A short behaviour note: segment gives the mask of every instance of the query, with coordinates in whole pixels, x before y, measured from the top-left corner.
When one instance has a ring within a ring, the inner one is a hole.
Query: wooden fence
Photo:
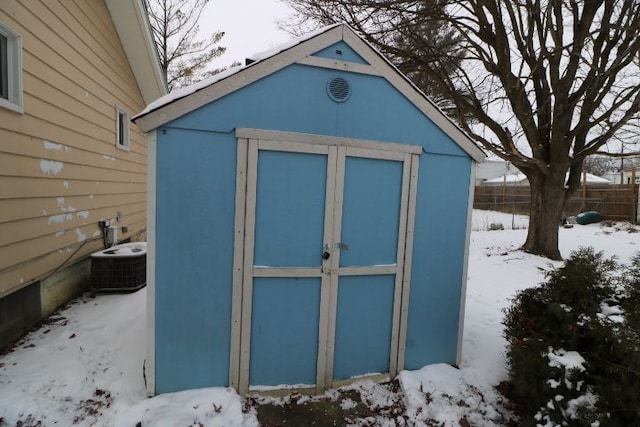
[[[596,184],[584,186],[569,200],[564,216],[573,216],[585,211],[598,211],[607,219],[615,221],[628,221],[634,223],[640,223],[639,210],[639,185],[620,185]],[[528,214],[530,205],[530,190],[529,186],[502,185],[504,186],[475,186],[474,208],[520,214]]]

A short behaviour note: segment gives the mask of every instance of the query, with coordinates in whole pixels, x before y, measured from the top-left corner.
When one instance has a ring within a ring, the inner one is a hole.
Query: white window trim
[[[126,151],[130,151],[130,131],[129,114],[127,110],[120,106],[116,105],[115,108],[115,144],[117,148]],[[124,144],[120,144],[120,126],[123,125],[123,134]],[[124,117],[121,124],[120,117],[121,113]]]
[[[0,97],[0,107],[11,110],[20,114],[24,113],[23,102],[23,91],[22,62],[22,40],[20,35],[8,27],[4,24],[0,22],[0,34],[7,38],[7,60],[8,82],[8,99]]]

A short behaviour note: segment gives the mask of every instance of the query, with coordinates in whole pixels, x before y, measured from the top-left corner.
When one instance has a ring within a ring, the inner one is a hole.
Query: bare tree
[[[304,0],[286,0],[296,13],[292,22],[281,23],[281,29],[299,35],[317,26],[339,22],[347,22],[385,55],[426,94],[441,108],[446,111],[453,107],[450,100],[433,80],[426,67],[439,59],[432,50],[413,45],[414,40],[405,38],[400,28],[406,28],[417,36],[413,39],[429,40],[431,45],[438,45],[444,51],[450,52],[449,62],[462,61],[462,56],[455,57],[460,39],[451,28],[421,13],[417,13],[417,9],[425,7],[426,2],[363,1],[333,0],[326,1]],[[432,2],[429,7],[444,7]],[[415,55],[408,55],[412,50]],[[416,6],[408,6],[408,2]]]
[[[418,62],[422,70],[454,106],[455,120],[481,146],[510,162],[528,177],[532,195],[528,233],[523,250],[559,260],[558,228],[567,200],[578,187],[585,158],[598,152],[607,152],[609,141],[629,139],[629,126],[638,124],[640,107],[640,3],[636,0],[400,0],[288,0],[301,17],[322,22],[345,21],[399,64]],[[454,57],[448,47],[416,30],[416,24],[430,20],[451,30],[457,42]]]
[[[586,157],[583,164],[583,171],[589,173],[599,176],[603,176],[608,172],[616,170],[618,165],[617,166],[616,161],[609,157],[597,155]]]
[[[144,0],[151,26],[164,77],[170,91],[176,88],[194,83],[218,71],[209,69],[210,61],[224,53],[226,48],[217,45],[224,36],[224,32],[213,32],[208,39],[197,39],[201,15],[210,0]]]

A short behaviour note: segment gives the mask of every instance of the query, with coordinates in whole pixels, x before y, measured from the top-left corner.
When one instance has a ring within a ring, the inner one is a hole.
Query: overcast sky
[[[289,40],[293,37],[286,32],[278,29],[276,21],[286,19],[291,13],[291,9],[279,0],[212,0],[203,14],[200,29],[202,33],[210,34],[214,31],[222,31],[226,33],[220,44],[228,49],[222,56],[215,61],[215,67],[229,66],[234,60],[243,63],[245,58],[255,53],[270,49]]]

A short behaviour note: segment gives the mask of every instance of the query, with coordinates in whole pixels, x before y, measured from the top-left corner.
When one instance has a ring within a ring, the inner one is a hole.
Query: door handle
[[[328,260],[330,257],[330,252],[326,251],[324,251],[322,255],[322,259],[324,260]]]

